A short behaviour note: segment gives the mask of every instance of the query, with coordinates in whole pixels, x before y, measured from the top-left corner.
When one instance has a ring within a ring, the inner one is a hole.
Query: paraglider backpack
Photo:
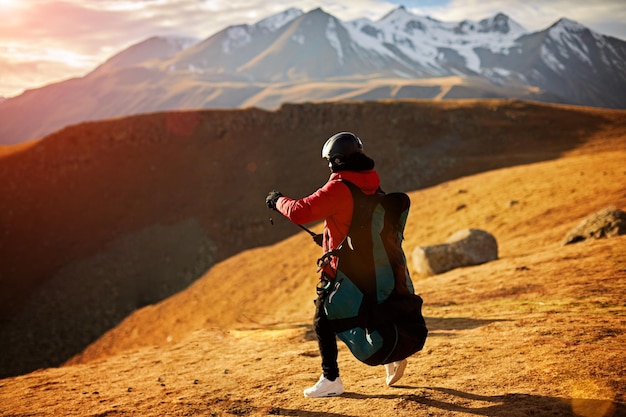
[[[372,195],[366,195],[355,185],[345,180],[341,180],[350,188],[354,203],[353,217],[348,235],[339,248],[326,255],[338,256],[336,276],[328,285],[324,302],[325,312],[337,335],[347,346],[357,359],[369,365],[379,365],[404,359],[422,349],[428,333],[422,313],[423,298],[415,294],[402,247],[403,234],[410,205],[409,196],[403,193],[384,193],[380,191]]]

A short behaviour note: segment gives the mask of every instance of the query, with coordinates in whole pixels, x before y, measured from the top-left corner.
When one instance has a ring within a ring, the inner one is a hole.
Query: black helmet
[[[346,163],[347,158],[354,154],[363,153],[363,145],[360,139],[354,134],[350,132],[341,132],[332,136],[327,140],[322,149],[321,157],[328,160],[331,167],[332,168],[340,167]]]

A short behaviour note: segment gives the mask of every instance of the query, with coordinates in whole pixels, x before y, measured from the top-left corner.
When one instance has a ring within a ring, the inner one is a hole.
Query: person
[[[350,132],[340,132],[328,138],[322,148],[321,156],[328,161],[331,174],[326,184],[309,196],[299,199],[292,199],[275,190],[270,192],[266,198],[268,208],[276,210],[296,224],[305,224],[324,219],[324,227],[320,244],[324,254],[336,249],[341,244],[348,233],[353,215],[354,204],[352,194],[348,186],[340,180],[348,181],[356,185],[367,195],[372,195],[380,189],[380,176],[374,168],[375,162],[363,152],[363,143],[358,136]],[[322,374],[316,384],[304,390],[304,397],[314,398],[335,396],[344,393],[344,387],[339,373],[337,340],[335,333],[324,311],[323,304],[327,291],[318,291],[318,297],[315,303],[314,328],[321,357]],[[402,376],[408,362],[404,360],[385,364],[387,385],[395,384]],[[333,280],[337,266],[337,257],[332,257],[329,263],[321,265],[321,281]]]

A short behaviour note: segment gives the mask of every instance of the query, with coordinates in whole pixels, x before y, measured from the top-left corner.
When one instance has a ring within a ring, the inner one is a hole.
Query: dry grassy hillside
[[[457,230],[470,227],[485,229],[498,238],[500,259],[509,261],[547,250],[559,251],[563,236],[586,216],[607,206],[626,207],[626,149],[619,151],[567,157],[554,161],[493,171],[483,175],[463,178],[410,194],[412,203],[404,247],[409,256],[415,246],[441,243]],[[312,312],[306,298],[311,298],[315,280],[315,261],[319,256],[319,249],[305,232],[276,245],[249,250],[217,264],[200,280],[186,290],[158,304],[139,310],[68,363],[80,363],[118,352],[123,349],[162,344],[164,340],[174,341],[181,340],[192,332],[207,326],[232,327],[276,324],[293,315],[304,318]],[[626,248],[615,247],[624,256],[615,267],[617,272],[626,272]],[[275,220],[275,227],[296,228],[283,218]],[[431,279],[418,277],[413,270],[412,275],[422,282]],[[593,168],[602,163],[603,170]],[[535,283],[522,284],[533,287]]]
[[[553,160],[503,168],[461,178],[409,193],[412,201],[404,247],[408,254],[414,246],[439,242],[460,228],[478,227],[496,234],[500,247],[500,259],[480,266],[462,268],[429,278],[413,276],[416,287],[425,299],[424,313],[431,333],[423,351],[410,358],[407,372],[396,387],[385,387],[382,367],[370,367],[356,361],[342,344],[339,359],[346,391],[341,397],[317,400],[302,398],[302,389],[316,381],[320,371],[316,343],[312,340],[310,322],[315,281],[314,262],[319,250],[303,232],[275,244],[248,250],[219,262],[189,288],[160,303],[140,309],[65,366],[0,380],[0,415],[120,416],[124,415],[243,416],[283,415],[309,417],[334,416],[551,416],[618,417],[626,413],[626,236],[561,246],[561,238],[584,217],[610,204],[626,209],[626,135],[616,141],[605,133]],[[285,220],[274,218],[274,229],[295,229]]]
[[[524,177],[524,164],[553,160],[563,156],[623,149],[626,127],[624,112],[498,100],[433,102],[419,101],[287,105],[278,111],[244,110],[165,113],[76,125],[31,144],[2,149],[0,156],[0,223],[3,233],[0,237],[0,352],[0,375],[13,375],[64,362],[139,308],[163,313],[150,333],[146,324],[132,329],[122,326],[116,331],[139,335],[148,343],[161,336],[167,339],[172,315],[154,304],[186,288],[215,264],[211,274],[223,267],[235,275],[244,269],[217,263],[246,249],[252,266],[257,261],[254,248],[276,242],[300,230],[288,224],[270,224],[263,200],[268,190],[277,188],[287,195],[302,196],[323,183],[329,172],[318,156],[324,139],[339,130],[353,130],[363,137],[367,151],[376,159],[385,190],[416,190],[475,173],[520,165],[520,182]],[[258,276],[286,268],[283,276],[309,279],[308,270],[291,267],[291,258],[280,256]],[[446,221],[472,216],[479,201],[471,188],[463,197],[468,210],[450,211]],[[427,232],[419,242],[442,238],[448,232],[429,217],[419,229]],[[196,318],[198,324],[232,322],[226,307],[220,314]],[[257,321],[252,300],[261,300],[259,293],[244,293],[251,300],[241,312]],[[526,207],[534,191],[522,187],[515,199],[523,202],[510,212]],[[532,211],[534,217],[522,220],[536,225],[546,221],[545,213]],[[574,218],[587,214],[586,206],[565,210]],[[134,344],[137,337],[117,339],[111,346]],[[502,218],[490,213],[491,227],[504,227]],[[195,324],[189,322],[170,331],[186,334]],[[614,193],[597,195],[598,204],[614,200]],[[216,296],[215,304],[225,306],[229,298],[212,290]],[[160,305],[179,310],[170,298]],[[524,235],[516,225],[517,241],[523,242]],[[266,279],[263,284],[274,290],[274,279]],[[311,259],[306,249],[301,245],[303,259]],[[436,210],[433,204],[413,204]],[[510,192],[510,183],[500,186]],[[307,285],[292,291],[307,291]],[[566,199],[578,198],[574,191]]]

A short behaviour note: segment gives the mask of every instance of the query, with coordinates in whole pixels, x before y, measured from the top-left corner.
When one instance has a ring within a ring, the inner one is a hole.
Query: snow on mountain
[[[591,66],[592,62],[589,56],[589,48],[580,39],[580,34],[587,29],[578,23],[568,19],[561,19],[554,25],[548,29],[548,33],[549,37],[556,47],[557,55],[545,45],[541,48],[541,55],[545,62],[555,71],[561,71],[565,68],[562,63],[554,59],[559,57],[568,58],[573,57]]]
[[[533,36],[542,38],[538,55],[549,68],[556,73],[561,73],[568,70],[569,65],[585,65],[594,72],[604,66],[616,66],[619,76],[620,69],[624,69],[626,49],[625,42],[617,39],[601,35],[572,20],[562,18],[546,30],[533,34]],[[622,78],[626,78],[626,71],[622,71]],[[538,43],[533,41],[528,43]]]
[[[209,75],[218,74],[224,78],[233,77],[238,78],[236,68],[252,59],[258,53],[269,47],[274,40],[276,33],[280,31],[290,22],[304,14],[302,10],[291,8],[282,12],[264,19],[252,25],[246,24],[230,26],[199,43],[179,53],[163,63],[161,67],[167,71],[191,71],[197,73]]]
[[[566,70],[564,59],[571,55],[591,66],[593,62],[585,43],[580,40],[581,34],[589,34],[600,43],[607,43],[606,38],[571,20],[563,19],[553,25],[538,43],[529,42],[529,32],[502,12],[479,21],[444,22],[425,16],[414,15],[401,6],[377,21],[364,18],[344,22],[318,8],[306,13],[299,9],[291,8],[253,24],[231,26],[198,43],[182,47],[162,45],[165,40],[152,38],[113,57],[102,66],[107,69],[135,65],[154,66],[169,72],[190,72],[214,81],[253,81],[272,82],[308,79],[325,79],[352,75],[369,76],[374,74],[407,78],[416,78],[451,76],[481,76],[500,86],[508,82],[528,83],[530,78],[547,78],[540,74],[528,74],[518,68],[525,67],[524,60],[534,61],[539,57],[551,71],[561,72]],[[611,62],[611,58],[602,53],[604,61]]]
[[[274,15],[273,15],[262,20],[253,26],[260,28],[264,28],[271,32],[274,32],[281,28],[296,18],[305,13],[301,10],[296,8],[290,8],[282,12]]]
[[[219,74],[225,79],[244,79],[271,82],[307,78],[322,79],[334,76],[384,74],[409,78],[454,75],[471,75],[480,74],[482,67],[476,48],[486,48],[496,53],[505,53],[515,45],[515,39],[527,31],[503,14],[476,22],[445,23],[426,17],[413,15],[403,7],[399,7],[377,22],[366,19],[344,22],[318,8],[305,14],[300,9],[291,9],[251,25],[232,26],[167,60],[167,71],[191,71],[201,74]],[[324,57],[321,62],[319,53]]]
[[[132,46],[112,57],[87,76],[53,84],[0,102],[0,143],[14,143],[40,137],[70,123],[156,111],[205,108],[230,108],[254,106],[271,109],[287,102],[413,98],[515,98],[600,107],[626,108],[626,41],[595,33],[579,23],[563,18],[545,30],[530,33],[502,12],[478,21],[444,22],[425,16],[417,16],[400,7],[376,21],[364,18],[344,22],[318,8],[305,13],[295,7],[255,23],[231,26],[201,41],[177,38],[153,37]],[[38,114],[38,124],[32,124],[32,114]]]
[[[500,13],[493,17],[476,22],[466,20],[459,23],[442,22],[431,18],[413,15],[403,7],[399,7],[377,22],[373,22],[367,19],[360,19],[349,22],[345,25],[352,31],[355,41],[360,43],[362,47],[380,50],[384,47],[393,54],[396,49],[407,59],[438,74],[432,75],[446,75],[451,73],[447,65],[457,57],[457,66],[463,66],[473,73],[481,73],[481,60],[473,49],[478,48],[487,48],[492,51],[504,53],[515,44],[515,39],[526,33],[525,29],[505,15]]]
[[[236,50],[252,42],[254,35],[273,33],[277,31],[294,19],[302,15],[304,11],[294,8],[290,8],[283,12],[264,19],[253,25],[237,25],[226,29],[225,38],[222,43],[222,49],[225,54],[235,53]]]
[[[546,30],[521,38],[522,58],[533,64],[525,67],[510,68],[516,70],[518,75],[528,84],[557,92],[566,98],[568,102],[619,108],[626,108],[626,42],[618,39],[601,35],[572,20],[562,18]]]
[[[483,33],[500,33],[517,37],[527,32],[522,26],[502,13],[497,13],[494,17],[481,20],[478,24],[478,32]]]
[[[356,70],[353,65],[358,59],[351,56],[350,39],[339,20],[317,8],[292,20],[279,31],[275,32],[269,44],[262,50],[251,51],[250,59],[238,67],[230,70],[245,74],[254,80],[276,82],[280,81],[322,79],[338,76],[354,74]]]

